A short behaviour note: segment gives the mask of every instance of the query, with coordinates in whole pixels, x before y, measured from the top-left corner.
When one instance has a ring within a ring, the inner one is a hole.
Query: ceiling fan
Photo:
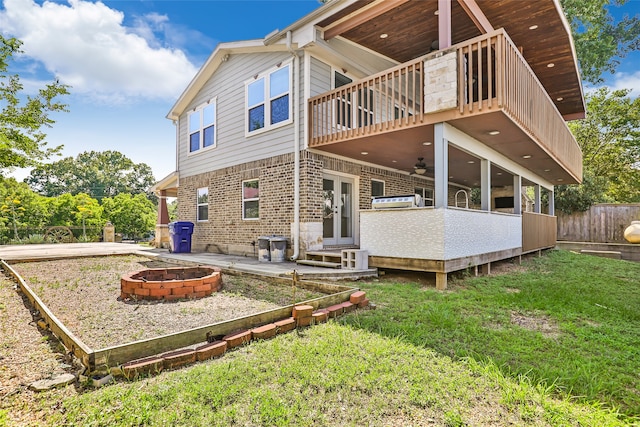
[[[423,157],[419,157],[417,162],[414,166],[414,172],[419,175],[424,175],[427,171],[427,165],[423,162],[424,158]]]

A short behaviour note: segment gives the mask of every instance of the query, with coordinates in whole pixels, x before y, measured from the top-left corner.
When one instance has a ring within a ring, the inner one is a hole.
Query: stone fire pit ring
[[[170,301],[187,298],[201,298],[222,290],[222,284],[220,268],[214,267],[176,267],[174,268],[146,269],[125,274],[121,276],[121,299],[161,300]]]

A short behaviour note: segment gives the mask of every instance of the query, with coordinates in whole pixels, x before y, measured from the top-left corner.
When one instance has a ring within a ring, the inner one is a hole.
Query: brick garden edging
[[[201,298],[210,295],[214,292],[218,292],[222,288],[221,269],[216,267],[175,267],[173,268],[147,269],[128,273],[121,276],[121,299],[165,300],[170,301],[185,298]]]
[[[313,305],[298,305],[293,307],[292,316],[287,318],[250,329],[239,330],[226,335],[219,340],[212,338],[210,342],[190,348],[167,352],[159,355],[136,360],[121,365],[121,374],[128,379],[134,379],[142,375],[151,375],[159,373],[164,369],[172,369],[200,361],[222,356],[227,350],[248,344],[253,340],[269,339],[279,334],[286,333],[293,330],[297,327],[306,327],[326,322],[331,318],[335,318],[359,308],[365,308],[369,306],[369,302],[364,291],[357,291],[350,295],[349,301],[313,311]]]

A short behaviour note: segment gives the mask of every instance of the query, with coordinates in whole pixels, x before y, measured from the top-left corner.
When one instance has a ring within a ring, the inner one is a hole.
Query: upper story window
[[[244,181],[242,183],[242,212],[244,220],[252,220],[259,219],[259,180],[257,179]]]
[[[266,72],[259,75],[254,79],[246,83],[246,104],[247,134],[271,128],[289,123],[291,119],[291,67],[288,63],[287,65],[280,65],[277,69]]]
[[[189,113],[188,117],[189,135],[189,152],[192,153],[204,148],[215,147],[216,143],[215,131],[216,125],[216,100],[214,99]]]
[[[208,187],[197,188],[197,221],[208,221]]]

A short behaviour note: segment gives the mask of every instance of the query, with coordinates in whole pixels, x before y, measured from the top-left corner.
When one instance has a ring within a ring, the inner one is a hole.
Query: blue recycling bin
[[[193,222],[179,221],[169,223],[170,245],[170,252],[175,253],[191,253],[191,243],[194,226]]]

